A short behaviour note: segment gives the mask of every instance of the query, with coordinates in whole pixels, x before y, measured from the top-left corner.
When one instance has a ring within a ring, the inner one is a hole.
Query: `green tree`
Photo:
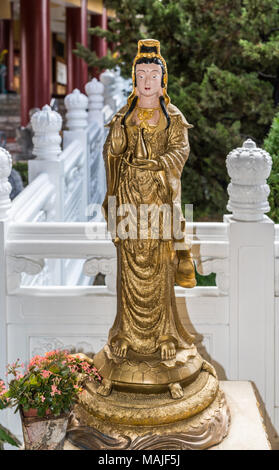
[[[194,220],[208,218],[219,220],[226,211],[228,177],[225,164],[226,155],[234,148],[242,145],[243,141],[249,137],[256,141],[257,145],[261,145],[269,129],[279,98],[279,68],[278,64],[279,46],[279,1],[269,0],[140,0],[136,2],[125,0],[106,0],[106,5],[116,11],[116,17],[110,21],[110,32],[94,28],[91,32],[102,36],[115,43],[118,59],[111,60],[111,68],[118,62],[125,77],[130,76],[132,61],[136,53],[138,39],[152,37],[160,40],[162,53],[168,65],[169,79],[168,91],[172,101],[195,127],[189,131],[191,150],[190,157],[184,169],[182,177],[182,203],[194,203]],[[79,45],[76,53],[88,61],[93,58],[92,53]],[[97,62],[93,60],[90,65],[98,66]]]
[[[264,141],[264,147],[270,154],[272,158],[272,168],[270,176],[267,181],[270,187],[270,195],[269,197],[270,211],[268,215],[275,223],[279,223],[279,164],[279,113],[277,113],[274,118],[269,133],[267,137]]]

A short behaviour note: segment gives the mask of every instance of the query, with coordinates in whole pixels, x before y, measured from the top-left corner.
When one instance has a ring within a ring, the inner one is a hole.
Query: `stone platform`
[[[210,448],[210,450],[271,450],[271,446],[267,436],[262,416],[262,410],[260,409],[251,383],[244,381],[220,381],[220,387],[225,393],[227,403],[231,413],[231,421],[230,430],[227,437],[219,444]]]
[[[220,388],[224,391],[227,403],[229,407],[231,415],[231,422],[228,436],[219,444],[210,448],[210,450],[270,450],[271,447],[267,437],[263,421],[251,382],[235,381],[220,381]],[[81,450],[73,446],[69,441],[65,441],[64,450]]]

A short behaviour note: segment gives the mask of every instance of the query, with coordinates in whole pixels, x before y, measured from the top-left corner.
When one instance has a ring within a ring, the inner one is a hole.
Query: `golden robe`
[[[117,314],[113,325],[110,330],[108,343],[112,345],[118,339],[126,339],[130,348],[137,353],[146,355],[155,353],[163,342],[172,341],[177,349],[187,349],[192,344],[193,338],[182,325],[177,311],[174,288],[177,259],[174,248],[175,239],[172,233],[168,239],[162,237],[163,223],[160,218],[158,237],[141,239],[130,235],[125,239],[117,239],[117,260],[118,264],[117,275]],[[111,131],[116,121],[122,119],[128,109],[127,105],[118,112],[109,124],[110,130],[104,146],[104,156],[107,179],[107,193],[103,204],[106,220],[108,220],[108,196],[116,196],[116,209],[122,204],[132,204],[138,211],[141,204],[154,204],[159,207],[165,204],[181,206],[181,173],[189,155],[188,128],[192,127],[174,105],[169,104],[167,110],[170,117],[170,126],[166,131],[166,119],[161,110],[158,125],[143,130],[144,141],[149,154],[161,164],[163,170],[157,171],[139,169],[131,166],[138,136],[138,127],[133,121],[133,114],[128,117],[125,128],[128,141],[127,149],[123,154],[116,156],[111,153]],[[138,219],[134,218],[134,228],[138,227]],[[133,224],[133,216],[129,220]]]

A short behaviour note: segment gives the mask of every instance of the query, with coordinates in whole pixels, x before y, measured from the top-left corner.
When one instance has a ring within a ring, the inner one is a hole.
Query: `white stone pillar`
[[[104,86],[104,103],[105,105],[109,105],[113,113],[117,111],[116,107],[115,98],[115,75],[112,71],[108,70],[107,70],[100,75],[100,80]]]
[[[31,123],[34,133],[33,142],[34,146],[32,154],[41,160],[57,160],[57,158],[61,152],[61,138],[60,133],[62,126],[62,118],[59,113],[51,109],[49,105],[45,105],[41,110],[34,113],[31,119]]]
[[[252,140],[248,139],[241,148],[237,148],[228,154],[226,163],[231,182],[228,187],[229,199],[228,208],[233,214],[224,216],[224,222],[228,222],[228,231],[230,250],[230,285],[229,289],[230,321],[230,375],[229,380],[251,380],[256,386],[270,419],[274,422],[274,382],[275,378],[274,347],[274,330],[275,326],[274,309],[274,243],[275,237],[274,222],[264,214],[269,211],[268,197],[269,187],[266,182],[271,170],[272,162],[270,155],[262,149],[258,148]]]
[[[79,130],[82,129],[82,130],[86,128],[88,124],[88,114],[87,110],[88,106],[88,100],[87,96],[82,93],[77,89],[74,89],[74,91],[66,96],[64,102],[67,110],[66,117],[66,127],[71,131]]]
[[[114,73],[115,77],[115,95],[116,111],[118,110],[126,104],[127,98],[125,98],[124,93],[125,87],[125,83],[121,75],[120,67],[118,65],[115,69]]]
[[[7,270],[5,253],[8,237],[7,238],[9,219],[9,210],[12,205],[10,197],[10,194],[12,187],[8,180],[10,174],[12,169],[12,158],[8,151],[0,147],[0,268],[1,266],[0,273],[0,379],[5,380],[5,376],[7,361],[7,289],[6,285],[7,281]],[[1,422],[4,426],[7,425],[7,414],[3,409],[1,412]]]
[[[91,81],[86,84],[85,89],[89,99],[89,104],[88,123],[98,122],[102,127],[104,123],[103,109],[104,105],[104,85],[99,81],[95,77]]]
[[[242,147],[234,150],[228,154],[226,163],[229,176],[231,177],[231,182],[228,187],[228,191],[230,198],[227,207],[228,210],[232,212],[234,220],[253,221],[259,221],[264,219],[264,213],[269,212],[270,208],[267,200],[270,190],[266,182],[271,170],[272,160],[269,154],[261,148],[257,148],[255,143],[250,138],[244,142]]]
[[[66,125],[69,130],[63,131],[63,149],[67,148],[73,141],[78,141],[83,150],[82,173],[82,177],[83,181],[82,186],[82,198],[80,208],[80,212],[82,220],[87,220],[86,214],[86,210],[88,198],[88,187],[89,183],[88,176],[88,160],[89,156],[88,147],[88,97],[77,89],[76,88],[73,92],[65,97],[65,106],[68,111],[66,115],[67,122]]]
[[[33,143],[34,144],[33,153],[37,158],[28,161],[28,179],[30,184],[40,173],[47,173],[51,182],[55,187],[56,198],[55,205],[55,216],[54,220],[59,221],[63,221],[64,213],[64,162],[60,160],[60,155],[62,151],[61,144],[62,139],[60,134],[62,126],[62,118],[59,113],[51,109],[49,105],[45,105],[42,109],[34,114],[31,119],[31,124],[34,132]]]

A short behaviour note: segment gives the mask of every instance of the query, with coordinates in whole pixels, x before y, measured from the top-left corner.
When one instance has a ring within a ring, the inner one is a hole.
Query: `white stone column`
[[[64,102],[67,110],[66,117],[66,127],[70,130],[68,131],[73,131],[82,129],[82,130],[86,128],[88,124],[88,114],[87,110],[88,106],[88,100],[87,96],[82,93],[77,89],[74,89],[74,91],[66,96]]]
[[[99,81],[95,77],[91,81],[86,84],[85,89],[89,99],[89,104],[88,123],[98,122],[102,127],[104,123],[103,109],[104,105],[104,85]]]
[[[104,86],[104,103],[105,105],[109,105],[113,113],[117,111],[116,107],[115,98],[115,75],[112,71],[108,70],[107,70],[100,75],[100,80]]]
[[[5,381],[5,376],[7,361],[7,289],[6,285],[7,281],[7,273],[6,258],[5,254],[8,237],[7,238],[9,219],[9,210],[12,205],[10,197],[10,194],[12,187],[8,180],[10,174],[12,169],[12,158],[8,151],[0,147],[0,268],[1,266],[0,273],[0,378]],[[7,425],[7,413],[3,409],[1,412],[1,422],[3,425]]]
[[[265,150],[256,147],[256,145],[250,138],[244,142],[242,147],[234,150],[228,154],[226,163],[229,176],[231,177],[231,182],[228,187],[228,192],[230,197],[228,202],[227,209],[232,212],[234,220],[251,221],[259,221],[264,219],[264,214],[270,211],[269,203],[267,199],[270,191],[269,187],[266,181],[270,173],[272,164],[272,160],[270,156]]]
[[[233,214],[224,216],[224,222],[229,224],[228,231],[230,250],[230,285],[229,289],[230,305],[230,375],[229,380],[252,380],[256,386],[270,419],[274,422],[274,382],[275,378],[274,347],[274,330],[275,326],[274,309],[274,222],[264,214],[269,211],[268,197],[269,193],[269,187],[266,182],[271,170],[272,162],[270,155],[259,147],[249,138],[241,147],[234,150],[228,154],[226,162],[228,171],[231,181],[228,187],[229,199],[227,207]]]
[[[61,138],[60,133],[62,126],[62,118],[59,113],[51,109],[49,105],[45,105],[41,110],[34,113],[31,119],[31,123],[34,133],[33,142],[34,146],[32,154],[41,160],[57,160],[57,158],[61,152]]]
[[[28,161],[28,179],[30,184],[40,173],[47,173],[51,182],[55,187],[56,198],[55,207],[55,221],[63,221],[64,213],[64,162],[60,160],[60,155],[62,151],[61,144],[62,139],[60,134],[62,126],[62,118],[59,113],[51,109],[49,105],[45,105],[42,109],[34,114],[31,119],[31,123],[34,133],[33,142],[34,144],[33,153],[37,158]]]
[[[88,209],[87,213],[90,221],[94,212],[92,204],[102,204],[106,188],[106,178],[103,157],[103,148],[105,137],[108,131],[104,126],[106,114],[107,111],[111,117],[112,116],[112,112],[109,106],[104,106],[104,86],[100,81],[95,78],[93,78],[85,87],[89,100],[89,115],[88,119],[89,125],[88,165]]]
[[[66,119],[67,120],[66,125],[69,130],[65,130],[63,133],[63,149],[67,148],[73,141],[78,141],[83,150],[82,175],[83,180],[82,189],[82,197],[80,209],[80,212],[84,218],[83,220],[86,220],[86,210],[88,198],[88,187],[89,183],[88,176],[88,160],[89,156],[88,147],[88,101],[89,103],[88,97],[77,89],[75,89],[72,93],[66,96],[64,102],[67,110]]]
[[[114,73],[115,77],[115,97],[116,111],[117,111],[126,104],[127,98],[125,98],[123,93],[125,89],[125,83],[121,75],[121,72],[119,66],[117,66]]]

